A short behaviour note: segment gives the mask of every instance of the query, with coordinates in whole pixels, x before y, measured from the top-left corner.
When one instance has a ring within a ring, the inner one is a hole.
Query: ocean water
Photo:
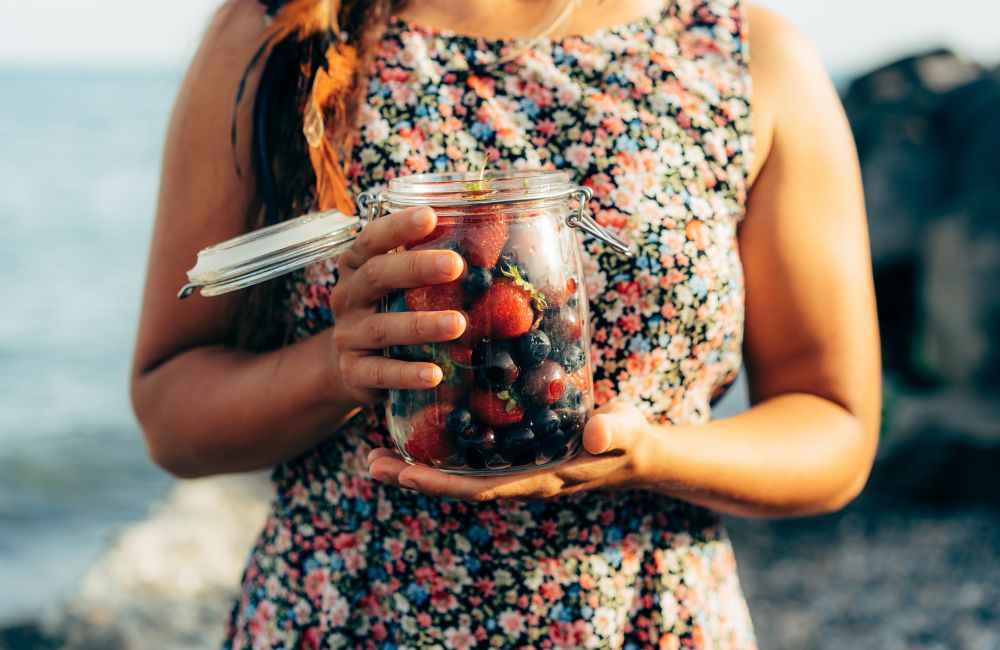
[[[122,524],[140,518],[172,481],[149,461],[129,407],[127,381],[157,188],[160,153],[168,116],[180,77],[178,72],[73,72],[0,69],[0,335],[0,622],[34,615],[70,588]]]

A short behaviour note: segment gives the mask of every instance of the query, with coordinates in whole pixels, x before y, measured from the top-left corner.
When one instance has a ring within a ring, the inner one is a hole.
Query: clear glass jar
[[[457,310],[467,315],[467,330],[459,339],[446,343],[392,347],[384,351],[391,359],[430,361],[442,368],[444,379],[436,388],[422,391],[390,390],[386,406],[389,429],[397,449],[408,462],[428,464],[454,473],[481,474],[532,469],[566,460],[578,451],[583,428],[593,406],[588,303],[585,295],[579,243],[574,227],[598,236],[625,254],[628,246],[602,229],[584,214],[589,189],[572,186],[568,174],[550,170],[476,174],[424,174],[393,179],[381,197],[363,196],[359,202],[370,217],[416,205],[434,207],[439,226],[426,238],[409,246],[411,250],[450,249],[457,251],[467,263],[462,276],[453,282],[393,292],[382,303],[383,312]]]
[[[366,221],[411,206],[433,206],[439,224],[431,235],[411,245],[411,249],[454,249],[467,261],[462,277],[453,282],[391,293],[381,302],[382,311],[414,311],[461,310],[467,317],[468,329],[458,340],[441,344],[391,347],[384,354],[395,359],[432,361],[442,368],[445,379],[434,389],[422,391],[390,390],[386,406],[389,428],[396,448],[408,462],[428,464],[453,473],[484,474],[531,469],[565,460],[578,451],[582,431],[593,405],[589,322],[579,246],[574,227],[598,238],[621,254],[631,255],[630,246],[599,226],[585,213],[591,190],[573,185],[566,172],[534,170],[477,174],[422,174],[393,179],[384,194],[358,196],[359,218],[332,211],[312,213],[203,249],[178,296],[184,298],[199,290],[203,296],[213,296],[248,287],[346,251]]]

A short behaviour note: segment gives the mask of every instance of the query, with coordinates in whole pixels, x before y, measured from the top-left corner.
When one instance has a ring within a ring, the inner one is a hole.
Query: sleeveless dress
[[[750,144],[750,91],[745,12],[739,0],[674,0],[658,15],[578,37],[547,41],[510,63],[491,66],[518,41],[484,40],[393,21],[383,41],[370,82],[350,171],[353,192],[379,188],[397,174],[467,170],[470,159],[491,151],[499,166],[561,168],[595,191],[590,209],[600,223],[637,243],[639,255],[625,260],[597,240],[581,241],[591,314],[597,403],[618,394],[660,423],[701,423],[709,419],[711,402],[734,378],[740,365],[744,307],[742,269],[735,238],[746,200]],[[391,446],[381,407],[364,410],[315,449],[274,470],[275,495],[269,518],[251,554],[227,631],[226,648],[688,648],[751,649],[757,647],[729,541],[716,513],[646,491],[593,492],[545,501],[500,501],[478,504],[423,495],[372,481],[364,458],[374,446]],[[333,325],[327,297],[337,278],[336,263],[317,263],[290,278],[288,304],[299,339]]]

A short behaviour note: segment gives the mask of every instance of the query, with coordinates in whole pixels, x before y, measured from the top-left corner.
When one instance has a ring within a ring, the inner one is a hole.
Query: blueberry
[[[557,412],[560,418],[560,428],[563,432],[574,433],[581,432],[586,422],[587,414],[587,409],[580,406],[575,408],[561,409]]]
[[[562,458],[567,452],[571,437],[571,433],[560,432],[545,439],[540,443],[539,448],[540,454],[550,459]]]
[[[527,450],[533,450],[536,442],[536,437],[534,432],[531,427],[523,423],[504,429],[500,435],[501,449],[505,457],[512,461],[520,452]]]
[[[475,298],[485,293],[491,287],[493,280],[491,271],[482,267],[472,266],[468,270],[462,281],[462,287],[466,294],[470,298]]]
[[[477,382],[482,386],[498,390],[508,389],[518,378],[520,371],[509,352],[503,349],[489,351],[482,363],[477,366],[475,373]]]
[[[539,409],[529,415],[530,426],[538,435],[544,439],[559,433],[561,422],[561,418],[555,411],[548,409]]]
[[[528,368],[535,368],[542,364],[549,355],[552,348],[550,340],[547,334],[540,330],[533,330],[519,338],[514,343],[514,348],[517,359],[521,366]]]
[[[586,360],[584,351],[579,346],[573,345],[569,345],[560,353],[559,360],[568,373],[572,373],[584,366]]]
[[[448,415],[445,422],[445,428],[448,433],[457,436],[461,436],[469,432],[472,427],[472,415],[469,410],[462,408],[457,408]]]

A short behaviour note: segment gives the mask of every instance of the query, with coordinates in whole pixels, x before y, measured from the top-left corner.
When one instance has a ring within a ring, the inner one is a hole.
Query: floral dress
[[[744,300],[736,231],[744,212],[751,137],[745,9],[738,0],[674,0],[658,15],[578,37],[546,41],[510,62],[497,61],[520,42],[478,39],[394,21],[381,44],[361,118],[350,173],[354,190],[378,189],[398,174],[463,170],[489,152],[502,166],[563,168],[595,192],[589,208],[601,224],[638,243],[639,255],[624,260],[596,239],[582,243],[592,323],[597,403],[619,395],[660,423],[701,423],[709,419],[711,402],[734,378],[741,363]],[[732,548],[716,513],[646,491],[592,492],[550,500],[471,503],[423,495],[371,480],[364,459],[374,446],[391,446],[381,407],[364,410],[317,448],[276,468],[272,510],[247,565],[224,645],[233,648],[756,648],[752,627],[738,581]],[[335,262],[320,262],[291,277],[288,303],[299,339],[333,325],[327,298],[337,276]]]

